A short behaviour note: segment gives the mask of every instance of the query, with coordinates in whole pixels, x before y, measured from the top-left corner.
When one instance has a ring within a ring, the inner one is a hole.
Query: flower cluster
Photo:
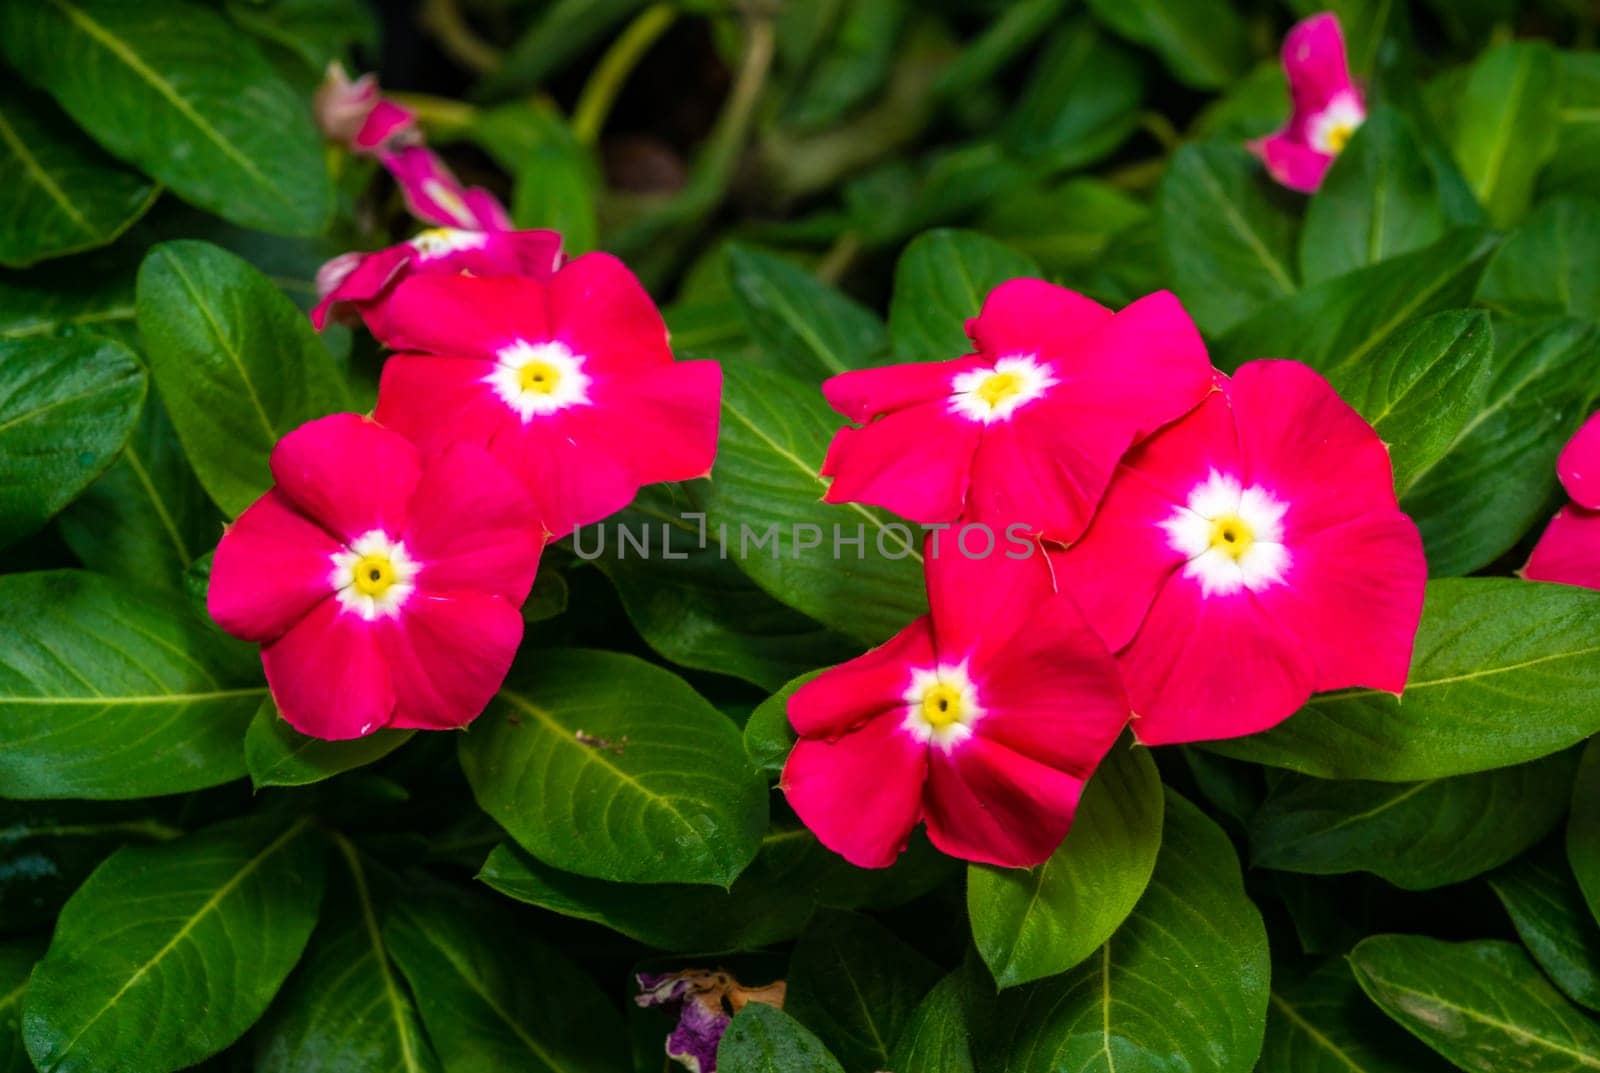
[[[838,432],[822,471],[833,479],[827,499],[883,505],[924,523],[970,523],[1032,532],[1040,554],[973,559],[930,538],[924,559],[930,611],[884,645],[808,681],[789,699],[788,717],[799,738],[781,779],[792,807],[823,843],[862,867],[889,865],[920,821],[937,847],[964,859],[1011,866],[1040,864],[1066,835],[1084,783],[1126,726],[1145,744],[1188,742],[1251,734],[1286,719],[1316,691],[1359,685],[1399,693],[1405,682],[1427,574],[1420,536],[1397,505],[1387,451],[1371,427],[1311,368],[1289,361],[1252,361],[1230,378],[1213,369],[1197,331],[1172,295],[1153,294],[1116,313],[1042,280],[1015,280],[997,287],[968,328],[975,352],[963,358],[845,373],[823,385],[828,401],[856,424]]]

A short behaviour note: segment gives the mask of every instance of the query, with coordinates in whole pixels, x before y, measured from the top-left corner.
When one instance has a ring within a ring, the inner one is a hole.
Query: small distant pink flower
[[[1120,661],[1135,714],[1133,732],[1147,745],[1237,737],[1269,728],[1296,712],[1315,691],[1361,686],[1398,693],[1404,688],[1422,605],[1426,567],[1419,533],[1397,506],[1388,452],[1376,433],[1316,372],[1294,361],[1249,362],[1188,416],[1152,438],[1124,460],[1099,512],[1079,544],[1053,557],[1058,583],[1077,600]]]
[[[376,75],[368,73],[353,81],[337,61],[329,64],[324,80],[314,96],[314,111],[319,127],[326,138],[344,145],[353,152],[374,155],[408,144],[420,144],[420,136],[415,128],[415,115],[408,110],[381,96]]]
[[[319,331],[329,319],[345,320],[358,313],[374,332],[383,307],[399,280],[409,275],[430,274],[489,276],[521,276],[547,281],[563,263],[560,233],[544,230],[492,232],[437,228],[422,232],[406,242],[372,253],[346,253],[329,261],[318,271],[317,284],[321,300],[310,316]]]
[[[379,159],[399,185],[408,209],[421,221],[441,227],[481,231],[510,231],[514,225],[508,212],[495,196],[482,188],[464,186],[436,154],[421,145],[409,145],[394,151],[380,154]]]
[[[953,857],[1005,866],[1032,867],[1050,856],[1070,827],[1084,783],[1125,726],[1130,710],[1114,661],[1071,599],[1054,592],[1043,552],[1018,560],[999,553],[972,560],[950,545],[933,558],[931,539],[925,565],[931,611],[880,647],[816,677],[792,694],[788,717],[799,738],[779,782],[795,812],[825,845],[859,867],[886,867],[897,858],[918,822],[925,822],[933,844]]]
[[[533,585],[542,534],[526,492],[478,446],[459,444],[427,457],[403,437],[354,414],[337,414],[303,425],[280,440],[270,458],[276,484],[226,530],[215,554],[208,593],[210,615],[230,634],[261,645],[266,677],[279,710],[292,727],[328,741],[360,737],[384,727],[441,729],[465,726],[479,714],[505,677],[523,633],[519,608]]]
[[[1149,295],[1116,314],[1078,293],[1035,279],[1015,279],[994,289],[967,328],[977,353],[951,361],[905,364],[843,373],[824,382],[823,391],[833,408],[861,426],[837,432],[821,469],[832,480],[826,501],[873,503],[925,525],[960,519],[1001,527],[1021,524],[1054,540],[1072,540],[1086,527],[1119,459],[1131,445],[1194,407],[1211,387],[1212,369],[1201,337],[1176,298],[1165,292]]]
[[[1556,514],[1535,547],[1522,574],[1528,580],[1556,582],[1600,589],[1600,413],[1589,419],[1563,450],[1558,460],[1557,471],[1562,484],[1573,501]]]
[[[1308,194],[1318,189],[1329,166],[1367,117],[1363,92],[1350,75],[1342,30],[1336,14],[1325,12],[1300,21],[1286,37],[1281,55],[1292,98],[1292,117],[1280,131],[1250,144],[1250,148],[1262,158],[1270,174],[1285,186]]]
[[[592,252],[567,263],[548,279],[415,274],[397,284],[386,306],[378,337],[397,352],[383,367],[376,417],[426,447],[461,440],[482,444],[528,487],[552,540],[627,506],[642,485],[706,476],[716,453],[722,371],[714,361],[674,361],[663,319],[637,279],[614,256]]]

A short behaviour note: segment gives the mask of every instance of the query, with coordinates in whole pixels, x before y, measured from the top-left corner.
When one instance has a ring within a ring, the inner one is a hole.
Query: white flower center
[[[1014,355],[999,358],[990,369],[973,369],[952,377],[950,407],[952,411],[973,421],[988,424],[996,421],[1009,420],[1020,407],[1043,396],[1050,388],[1058,383],[1050,366],[1039,362],[1034,355]]]
[[[1283,518],[1289,506],[1259,486],[1243,487],[1237,479],[1212,470],[1206,480],[1192,488],[1185,503],[1159,524],[1167,534],[1170,546],[1188,559],[1183,576],[1199,580],[1203,596],[1232,595],[1244,589],[1259,592],[1283,582],[1292,557],[1283,543]]]
[[[401,608],[415,590],[415,580],[421,565],[410,557],[401,541],[393,540],[381,530],[374,529],[362,534],[348,546],[330,556],[333,566],[328,579],[342,608],[356,613],[369,622],[385,617],[397,617]]]
[[[520,340],[498,351],[496,368],[484,379],[503,401],[515,411],[525,424],[537,416],[548,415],[571,406],[589,404],[588,390],[592,379],[581,370],[585,360],[559,341],[533,343]]]
[[[1338,155],[1365,120],[1366,114],[1361,102],[1354,94],[1346,92],[1336,95],[1322,111],[1308,118],[1306,130],[1308,143],[1317,151],[1330,156]]]
[[[972,727],[985,713],[978,700],[976,689],[964,661],[960,664],[940,664],[932,669],[913,669],[911,683],[903,695],[906,705],[902,727],[920,742],[935,744],[947,752],[973,734]]]
[[[420,261],[431,261],[457,252],[482,248],[486,243],[488,237],[486,233],[447,228],[434,228],[423,231],[410,239],[408,244],[416,250]]]

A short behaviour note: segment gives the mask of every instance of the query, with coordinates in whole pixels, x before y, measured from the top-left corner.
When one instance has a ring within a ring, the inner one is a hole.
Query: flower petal
[[[1568,493],[1579,506],[1591,510],[1600,509],[1600,413],[1590,417],[1564,448],[1559,457],[1557,467],[1561,482]]]
[[[640,483],[631,466],[618,455],[618,445],[609,438],[606,426],[596,423],[582,406],[540,417],[524,423],[517,420],[501,425],[488,446],[495,459],[523,483],[551,540],[560,540],[576,527],[599,521],[628,505],[637,494]]]
[[[1261,158],[1269,174],[1284,186],[1302,193],[1313,193],[1319,188],[1334,158],[1310,147],[1286,132],[1280,132],[1249,143],[1249,148]]]
[[[518,607],[525,600],[535,577],[545,533],[523,485],[496,462],[487,450],[474,444],[456,443],[427,461],[410,507],[410,523],[402,536],[412,557],[423,564],[417,583],[423,592],[442,594],[463,590],[499,594]]]
[[[1522,573],[1528,580],[1560,583],[1600,589],[1600,513],[1569,505],[1555,515],[1536,545]]]
[[[598,251],[579,256],[560,269],[549,284],[550,338],[561,341],[575,354],[583,356],[586,370],[597,376],[608,376],[672,362],[666,325],[651,298],[636,277],[615,257]]]
[[[1287,33],[1282,48],[1282,61],[1288,80],[1296,113],[1320,111],[1336,95],[1355,88],[1349,72],[1344,38],[1338,17],[1331,12],[1323,12],[1300,21]]]
[[[885,643],[856,658],[822,672],[791,695],[787,707],[788,719],[797,734],[807,737],[831,737],[845,734],[866,720],[904,707],[912,669],[933,667],[938,661],[929,616],[921,616]]]
[[[1218,391],[1210,394],[1188,415],[1157,433],[1134,450],[1124,460],[1123,465],[1137,473],[1149,487],[1174,504],[1185,504],[1195,486],[1204,482],[1213,470],[1226,475],[1241,475],[1243,464],[1233,407],[1228,395]]]
[[[545,285],[529,278],[413,274],[396,285],[386,305],[379,340],[391,349],[421,351],[438,355],[496,360],[499,351],[517,341],[542,341],[549,338]]]
[[[998,538],[987,555],[967,555],[957,533],[929,534],[924,543],[924,570],[939,662],[967,663],[978,670],[1013,644],[1017,634],[1032,621],[1036,607],[1055,593],[1050,568],[1042,548],[1031,540],[1021,545]],[[974,538],[966,544],[975,553],[984,549],[973,546]]]
[[[261,653],[266,676],[280,713],[300,733],[327,740],[341,740],[364,736],[388,724],[395,708],[395,692],[388,667],[378,643],[375,625],[352,613],[343,613],[335,600],[324,600],[281,639],[265,646]]]
[[[517,424],[517,416],[484,381],[494,368],[491,362],[473,359],[404,353],[392,356],[383,364],[375,420],[412,440],[424,451],[438,450],[453,442],[472,442],[487,446],[501,429]]]
[[[1130,440],[1115,418],[1108,424],[1097,411],[1082,412],[1064,401],[1042,400],[1038,404],[1022,407],[1011,420],[985,425],[974,457],[965,518],[1002,533],[1014,525],[1052,540],[1069,541],[1081,535]]]
[[[844,428],[835,434],[820,472],[833,480],[823,499],[829,503],[862,502],[883,507],[913,521],[932,524],[952,521],[962,513],[974,455],[980,439],[980,425],[951,414],[944,399],[891,413],[859,429]]]
[[[382,529],[393,535],[401,531],[407,519],[407,509],[421,472],[417,449],[403,436],[356,414],[335,414],[303,424],[282,438],[271,453],[271,470],[280,490],[298,509],[348,544],[369,530]]]
[[[708,475],[716,455],[721,403],[722,368],[714,361],[686,361],[660,366],[603,383],[592,416],[598,432],[607,440],[610,451],[626,461],[640,484],[687,480]]]
[[[341,546],[327,531],[298,512],[279,489],[270,490],[252,505],[224,532],[215,554],[210,575],[207,600],[209,612],[222,628],[237,638],[254,643],[271,642],[289,630],[319,602],[331,596],[332,557]]]
[[[1165,291],[1147,295],[1121,310],[1086,341],[1074,359],[1056,364],[1071,379],[1057,394],[1069,400],[1075,411],[1071,425],[1082,430],[1080,441],[1093,435],[1132,445],[1194,409],[1215,387],[1217,377],[1198,329],[1175,295]]]
[[[895,715],[870,720],[857,729],[834,740],[802,739],[791,752],[779,784],[792,808],[821,843],[862,869],[888,867],[903,850],[921,814],[924,782],[928,771],[928,749],[902,730]]]
[[[344,254],[325,263],[318,273],[318,288],[323,297],[310,316],[314,327],[320,331],[325,327],[330,315],[337,317],[345,304],[356,305],[372,301],[382,294],[405,269],[414,254],[410,248],[402,245],[368,254]]]
[[[972,369],[991,366],[991,362],[975,354],[952,360],[901,364],[844,372],[823,381],[822,392],[833,409],[853,421],[864,424],[879,416],[925,403],[948,399],[952,394],[954,377]]]
[[[440,595],[419,591],[406,602],[398,618],[382,620],[378,636],[393,679],[396,701],[391,726],[399,728],[450,729],[465,726],[478,716],[500,687],[512,663],[523,634],[523,619],[513,604],[500,596],[466,591]]]
[[[929,838],[942,852],[965,860],[1007,867],[1030,867],[1043,863],[1056,849],[1069,830],[1085,781],[1020,755],[998,743],[975,735],[947,754],[938,749],[931,751],[925,809]]]
[[[1002,283],[989,293],[978,316],[967,322],[968,335],[989,361],[1012,355],[1034,355],[1049,362],[1071,357],[1086,340],[1112,320],[1112,311],[1080,294],[1040,279],[1022,278]]]

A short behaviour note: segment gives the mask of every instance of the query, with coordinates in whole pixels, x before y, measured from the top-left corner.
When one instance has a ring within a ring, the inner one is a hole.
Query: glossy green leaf
[[[0,272],[0,341],[69,334],[88,329],[122,340],[130,340],[136,335],[132,272],[127,267],[101,263],[103,258],[92,255],[47,263],[23,272]],[[103,259],[112,260],[108,252]]]
[[[801,686],[821,672],[817,670],[799,676],[786,683],[774,694],[756,706],[747,720],[743,734],[746,751],[753,764],[760,770],[771,773],[780,773],[797,738],[788,720],[787,707],[789,699]]]
[[[1492,374],[1493,336],[1488,315],[1480,311],[1450,311],[1413,322],[1382,343],[1367,360],[1341,366],[1329,377],[1334,389],[1368,421],[1389,448],[1397,495],[1404,496],[1422,475],[1450,449],[1467,424],[1481,413]]]
[[[414,731],[383,729],[362,738],[328,741],[300,734],[282,718],[269,697],[261,703],[245,734],[244,745],[245,762],[254,787],[308,785],[377,761],[401,746],[413,736]]]
[[[1010,248],[1035,259],[1051,279],[1089,271],[1120,234],[1149,219],[1151,211],[1146,203],[1103,181],[1087,178],[1074,178],[1047,188],[1021,190],[990,204],[979,221],[983,232],[1003,241]]]
[[[143,177],[121,170],[42,96],[11,87],[0,89],[0,265],[20,266],[109,243],[146,211],[157,196],[158,188]]]
[[[1568,193],[1592,195],[1600,176],[1600,53],[1574,50],[1557,53],[1562,94],[1556,143],[1552,158],[1540,178],[1539,189],[1544,194]]]
[[[1096,29],[1086,18],[1064,23],[1051,38],[1036,62],[1028,83],[1002,131],[1005,146],[1024,159],[1062,170],[1088,165],[1112,152],[1137,129],[1139,108],[1144,95],[1144,69],[1137,57]]]
[[[268,457],[278,438],[306,421],[346,408],[350,400],[327,352],[301,312],[262,275],[236,256],[204,242],[180,241],[159,245],[147,257],[139,273],[137,301],[139,323],[156,385],[201,485],[228,516],[237,515],[271,485]]]
[[[1279,780],[1250,826],[1251,862],[1258,867],[1321,875],[1367,870],[1404,889],[1424,890],[1459,882],[1499,866],[1545,838],[1565,813],[1578,760],[1573,752],[1564,752],[1537,761],[1484,772],[1412,783],[1319,780],[1292,776]]]
[[[1259,912],[1246,896],[1238,863],[1227,836],[1191,804],[1168,791],[1163,844],[1150,885],[1126,922],[1095,956],[1066,973],[999,995],[991,1008],[973,1012],[974,1052],[979,1073],[1139,1073],[1181,1069],[1189,1073],[1250,1073],[1261,1049],[1269,995],[1269,961],[1266,936]]]
[[[1451,145],[1463,175],[1487,210],[1492,224],[1503,228],[1518,219],[1528,207],[1538,173],[1555,151],[1559,125],[1560,72],[1554,51],[1545,43],[1530,41],[1503,44],[1486,52],[1476,60],[1455,104],[1456,124]]]
[[[1600,1009],[1600,929],[1569,864],[1565,840],[1557,837],[1492,874],[1487,881],[1504,906],[1525,946],[1552,981],[1569,997],[1592,1010]]]
[[[1600,922],[1600,745],[1592,740],[1583,752],[1571,802],[1571,811],[1566,834],[1567,855],[1573,873],[1594,918]]]
[[[232,20],[260,38],[288,49],[304,60],[309,72],[320,77],[330,62],[342,60],[355,44],[371,51],[378,47],[377,13],[361,0],[226,0],[226,11]]]
[[[838,19],[819,56],[809,62],[803,78],[787,102],[782,115],[786,123],[803,130],[817,129],[835,123],[881,88],[889,74],[910,7],[906,0],[858,0],[838,7]],[[805,11],[807,4],[785,9]]]
[[[1439,461],[1420,475],[1402,500],[1402,508],[1413,517],[1422,533],[1432,576],[1449,576],[1478,570],[1509,550],[1525,532],[1546,519],[1556,485],[1555,464],[1560,451],[1589,413],[1597,391],[1592,371],[1600,353],[1600,329],[1582,320],[1497,322],[1494,370],[1483,406],[1458,435]]]
[[[1257,160],[1241,147],[1218,140],[1187,145],[1174,154],[1161,183],[1157,200],[1161,248],[1173,288],[1201,328],[1208,333],[1221,333],[1274,301],[1296,294],[1297,286],[1293,266],[1297,223],[1280,191],[1271,185]],[[1217,280],[1228,280],[1228,286],[1217,286]]]
[[[85,489],[111,464],[129,437],[147,389],[146,377],[133,353],[120,344],[91,336],[64,340],[32,339],[0,343],[0,474],[0,547],[32,533]]]
[[[121,849],[95,871],[63,909],[48,953],[33,974],[24,1003],[24,1031],[29,1054],[44,1073],[141,1070],[159,1073],[185,1068],[229,1045],[256,1021],[298,959],[316,921],[323,884],[323,842],[307,819],[286,828],[260,820],[224,825],[162,845]]]
[[[206,7],[176,0],[159,4],[122,3],[117,0],[44,0],[36,4],[9,4],[0,9],[0,49],[25,78],[44,89],[104,147],[169,186],[178,196],[242,225],[285,234],[316,234],[324,229],[332,204],[331,189],[308,102],[279,77],[247,36]]]
[[[723,1073],[844,1073],[844,1069],[817,1037],[781,1010],[761,1003],[750,1003],[732,1020],[719,1043],[716,1068]]]
[[[180,792],[223,783],[245,774],[241,741],[247,723],[266,694],[254,656],[204,623],[180,599],[136,596],[109,579],[78,571],[6,574],[0,584],[0,796],[18,798],[130,798]]]
[[[911,1014],[894,1044],[889,1067],[900,1073],[975,1073],[966,1008],[966,983],[964,973],[958,972],[947,976],[932,988]]]
[[[813,619],[857,640],[876,645],[902,628],[926,608],[921,572],[920,532],[877,509],[858,504],[826,504],[820,501],[828,482],[817,474],[833,434],[847,422],[832,411],[813,385],[769,370],[730,364],[724,367],[723,415],[717,463],[707,501],[709,521],[738,565],[769,594]]]
[[[767,823],[767,787],[745,758],[738,728],[675,675],[629,656],[598,651],[544,650],[514,669],[494,701],[461,739],[460,760],[480,806],[534,856],[557,868],[601,879],[625,882],[730,884],[756,854]]]
[[[1578,197],[1563,197],[1545,203],[1530,214],[1491,260],[1479,288],[1478,301],[1496,310],[1517,316],[1570,315],[1592,318],[1600,317],[1600,202]]]
[[[43,943],[33,939],[0,943],[0,1073],[34,1073],[35,1068],[25,1049],[22,1033],[21,1016],[22,1003],[27,987],[29,974],[42,953]]]
[[[506,54],[502,63],[484,80],[481,91],[486,96],[502,97],[535,90],[568,59],[583,52],[602,40],[633,13],[646,6],[647,0],[556,0],[542,8],[538,17],[530,21]]]
[[[566,122],[553,107],[508,105],[504,111],[506,121],[515,123],[526,143],[512,166],[516,180],[510,209],[515,223],[521,228],[547,228],[560,231],[567,256],[578,256],[599,247],[599,230],[594,191],[600,187],[596,164],[588,150],[575,140]],[[479,118],[478,129],[494,121],[495,112]]]
[[[1349,966],[1342,958],[1325,964],[1311,973],[1274,984],[1269,1007],[1266,1034],[1257,1073],[1443,1073],[1451,1067],[1389,1021],[1363,994]]]
[[[890,1049],[921,1000],[941,976],[934,963],[868,917],[850,913],[824,913],[815,918],[796,944],[790,960],[785,1012],[814,1033],[848,1070],[889,1069]]]
[[[1089,7],[1098,19],[1115,32],[1158,53],[1174,76],[1188,85],[1201,89],[1216,89],[1227,85],[1244,71],[1249,55],[1245,25],[1234,6],[1225,0],[1090,0]]]
[[[893,297],[890,304],[889,325],[895,359],[902,362],[946,361],[973,352],[973,345],[966,333],[966,321],[978,315],[990,291],[1009,279],[1040,275],[1039,266],[1028,257],[977,233],[942,229],[924,233],[909,244],[896,265]]]
[[[1362,941],[1349,956],[1361,988],[1393,1019],[1460,1068],[1471,1073],[1503,1073],[1512,1069],[1541,1073],[1600,1067],[1600,1027],[1572,1007],[1541,973],[1520,945],[1496,941],[1452,943],[1415,935],[1377,935]]]
[[[1160,779],[1148,750],[1120,745],[1100,765],[1086,787],[1069,835],[1049,860],[1034,869],[1006,869],[975,865],[968,868],[967,906],[977,948],[1002,989],[1068,971],[1094,953],[1115,932],[1140,899],[1155,867],[1162,834],[1163,800]]]
[[[1371,360],[1374,353],[1416,317],[1468,305],[1487,258],[1498,240],[1477,231],[1459,230],[1425,248],[1318,283],[1294,296],[1270,304],[1228,331],[1212,352],[1219,365],[1228,369],[1258,357],[1288,358],[1304,362],[1325,374]]]
[[[411,988],[429,1037],[447,1073],[501,1073],[524,1069],[532,1073],[614,1073],[625,1064],[625,1039],[622,1021],[611,1002],[590,978],[491,904],[436,882],[419,879],[408,883],[406,895],[396,900],[382,935]]]
[[[727,891],[699,884],[622,885],[571,874],[547,866],[507,843],[493,849],[479,874],[479,880],[505,895],[569,917],[598,923],[658,949],[691,953],[760,949],[796,937],[819,908],[884,908],[917,898],[956,873],[955,863],[933,849],[924,837],[916,837],[895,865],[883,870],[859,870],[819,844],[812,834],[799,828],[776,828],[766,833],[756,857]]]
[[[822,282],[806,270],[782,258],[747,247],[732,244],[726,252],[727,269],[740,314],[752,336],[764,352],[764,364],[813,382],[838,373],[881,363],[888,355],[884,326],[876,314]]]
[[[1318,695],[1296,714],[1266,733],[1208,745],[1224,755],[1290,769],[1321,778],[1410,782],[1488,770],[1548,756],[1600,731],[1600,596],[1582,589],[1503,578],[1471,578],[1430,582],[1404,698],[1361,688]]]

